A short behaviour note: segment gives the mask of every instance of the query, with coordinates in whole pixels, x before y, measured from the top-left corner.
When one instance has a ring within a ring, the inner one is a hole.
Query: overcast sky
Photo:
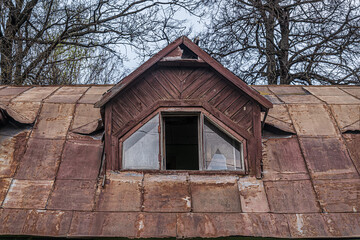
[[[188,36],[191,40],[198,36],[198,33],[202,31],[205,27],[208,20],[208,19],[204,17],[201,20],[200,18],[190,14],[186,11],[182,8],[175,16],[176,19],[181,20],[186,20],[185,26],[189,29],[190,28],[192,28],[192,33]],[[124,67],[128,69],[130,73],[131,72],[140,66],[144,61],[140,58],[137,55],[130,47],[124,47],[121,51],[126,54],[129,59],[129,61],[124,62]],[[201,45],[201,40],[200,42],[200,47]]]

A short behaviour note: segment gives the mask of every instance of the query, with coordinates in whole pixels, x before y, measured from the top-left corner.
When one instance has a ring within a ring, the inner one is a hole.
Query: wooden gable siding
[[[166,100],[185,100],[197,100],[192,102],[199,105],[203,104],[207,104],[221,112],[235,124],[236,124],[252,135],[252,110],[254,105],[253,101],[230,83],[208,68],[187,68],[161,67],[142,77],[112,101],[112,107],[113,111],[112,116],[112,134],[119,136],[119,133],[128,123],[149,111],[153,110],[156,103]],[[171,101],[167,101],[167,105],[171,105]]]
[[[202,107],[216,118],[223,122],[244,138],[248,140],[248,144],[259,141],[257,134],[253,127],[255,117],[260,115],[260,107],[254,101],[235,86],[215,71],[207,67],[180,67],[154,66],[136,80],[117,96],[113,98],[110,104],[106,105],[106,112],[111,112],[111,120],[107,126],[108,143],[111,137],[112,145],[106,148],[107,155],[111,158],[108,169],[119,169],[120,167],[118,162],[120,149],[119,150],[118,142],[121,137],[142,121],[159,107]],[[248,157],[253,174],[255,169],[256,149],[253,150]]]

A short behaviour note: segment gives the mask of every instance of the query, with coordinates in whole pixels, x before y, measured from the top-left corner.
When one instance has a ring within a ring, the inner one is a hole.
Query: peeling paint
[[[191,200],[189,199],[192,199],[188,196],[184,198],[182,198],[186,203],[186,207],[191,208]]]
[[[296,214],[296,221],[298,233],[299,231],[302,235],[303,231],[303,228],[304,224],[303,219],[301,214]]]

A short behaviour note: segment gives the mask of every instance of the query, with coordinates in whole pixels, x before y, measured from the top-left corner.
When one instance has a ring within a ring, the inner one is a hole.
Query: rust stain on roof
[[[41,139],[33,138],[29,138],[27,145],[27,149],[19,165],[16,175],[16,179],[41,180],[51,180],[55,179],[57,170],[60,163],[60,158],[62,150],[64,144],[64,140]]]
[[[84,94],[78,102],[78,103],[85,104],[94,104],[98,101],[100,100],[104,93],[112,87],[113,86],[93,86]]]
[[[315,180],[314,185],[316,191],[319,197],[319,201],[322,208],[325,212],[353,212],[355,213],[360,212],[360,179],[342,179],[338,180]]]
[[[326,106],[318,104],[308,105],[289,105],[289,111],[295,128],[298,135],[303,136],[301,135],[312,136],[337,136],[339,131],[335,128],[335,124],[331,118]]]
[[[83,134],[89,134],[101,128],[102,126],[102,122],[99,110],[98,108],[94,108],[94,104],[78,104],[75,111],[73,124],[72,125],[72,131],[75,132]]]
[[[284,103],[291,104],[319,104],[324,103],[316,97],[312,95],[278,95],[278,96]]]
[[[39,210],[29,210],[26,217],[26,220],[22,229],[22,234],[27,235],[37,235],[62,237],[66,237],[71,222],[72,216],[72,212],[57,211]]]
[[[27,130],[21,131],[24,129],[9,129],[9,131],[1,131],[3,129],[0,129],[0,174],[0,178],[13,177],[20,161],[20,160],[24,153],[25,149],[28,132]]]
[[[279,138],[275,139],[268,139],[263,142],[264,146],[263,151],[263,168],[264,180],[292,180],[309,179],[309,175],[306,166],[297,138]]]
[[[343,134],[349,152],[352,160],[358,171],[359,173],[360,171],[360,150],[359,146],[360,138],[360,134]]]
[[[79,210],[90,211],[93,209],[95,193],[95,187],[96,181],[92,180],[93,181],[87,180],[57,180],[53,191],[47,205],[47,209],[56,210]]]
[[[323,218],[321,214],[315,214],[312,213],[308,214],[295,214],[287,215],[290,231],[292,236],[296,238],[301,238],[328,237],[332,236],[330,227],[327,225]]]
[[[355,178],[359,176],[347,152],[346,147],[343,142],[340,138],[300,138],[301,143],[306,161],[309,168],[310,173],[314,179],[318,179],[351,178]]]
[[[100,193],[97,202],[96,210],[100,211],[140,211],[142,206],[142,186],[143,174],[139,173],[133,173],[111,173],[107,175],[107,179],[103,189],[100,187]]]
[[[58,89],[60,87],[54,87],[49,86],[45,87],[34,87],[30,89],[13,99],[12,98],[12,102],[40,102]]]
[[[267,237],[299,238],[360,237],[360,150],[359,146],[360,138],[360,87],[253,86],[255,89],[274,103],[274,107],[267,116],[266,123],[273,127],[293,134],[263,137],[263,179],[258,179],[235,174],[166,173],[144,173],[140,171],[106,172],[105,178],[100,174],[102,151],[100,110],[92,107],[111,86],[15,87],[0,86],[1,123],[0,128],[0,235],[23,235],[77,237],[178,237],[262,236]]]
[[[303,213],[320,212],[316,199],[316,196],[311,184],[311,180],[299,180],[297,181],[267,181],[264,183],[271,211],[277,213]]]
[[[360,130],[360,105],[330,105],[330,107],[339,127],[341,131],[341,132],[352,131]]]
[[[187,176],[183,175],[154,175],[146,174],[144,178],[144,200],[143,207],[144,211],[149,212],[189,212],[191,209],[191,198],[189,190],[189,185],[187,181]]]
[[[238,190],[237,177],[235,176],[225,176],[221,175],[215,176],[197,176],[193,175],[195,176],[190,176],[190,183],[192,198],[191,197],[193,212],[241,212],[240,199]]]
[[[343,86],[345,87],[341,87],[339,88],[351,95],[358,98],[359,100],[360,98],[360,87],[358,86]]]
[[[3,207],[7,208],[11,208],[32,209],[32,208],[39,209],[45,209],[46,204],[54,181],[42,180],[22,180],[14,179],[11,183],[10,188],[3,203]]]
[[[14,98],[18,95],[29,89],[31,87],[6,87],[1,89],[0,90],[0,101],[3,102],[7,102]]]
[[[34,127],[34,129],[31,136],[37,138],[44,138],[61,139],[65,138],[71,122],[74,109],[75,105],[73,104],[63,104],[45,103],[42,107],[40,115],[38,120]]]
[[[0,206],[2,205],[3,201],[4,200],[10,186],[10,184],[12,180],[11,178],[0,178]]]
[[[76,103],[80,98],[83,94],[89,87],[81,87],[75,86],[77,87],[72,87],[68,86],[70,87],[62,87],[55,92],[55,93],[45,100],[45,102],[50,103],[68,103],[68,104],[72,103]]]
[[[269,207],[268,202],[264,188],[263,181],[257,179],[253,177],[243,177],[245,178],[240,178],[238,183],[240,196],[241,208],[243,212],[268,212],[270,211]]]
[[[100,166],[102,154],[102,144],[98,141],[67,141],[64,148],[62,155],[62,159],[57,177],[59,179],[84,179],[93,180],[97,179],[100,170]]]

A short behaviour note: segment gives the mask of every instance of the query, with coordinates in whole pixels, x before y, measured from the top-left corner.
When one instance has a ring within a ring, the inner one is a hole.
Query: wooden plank
[[[231,118],[235,123],[239,123],[240,120],[253,109],[250,107],[252,106],[252,102],[250,101],[248,101],[245,105],[236,112]]]
[[[154,92],[158,93],[160,99],[171,99],[173,98],[169,93],[157,80],[153,75],[150,75],[145,78],[146,81],[150,86],[153,90]]]
[[[123,98],[125,102],[127,102],[130,107],[135,108],[136,108],[138,112],[141,112],[143,109],[141,101],[138,102],[136,98],[135,100],[135,97],[131,96],[131,93],[130,95],[128,90],[127,92],[126,92],[122,95],[122,99]],[[140,102],[140,106],[139,104]]]
[[[225,110],[225,114],[230,117],[231,117],[241,109],[249,100],[246,96],[242,95],[235,101]]]
[[[192,74],[194,70],[195,72],[197,69],[198,68],[190,67],[185,67],[177,66],[172,68],[173,73],[182,83],[190,74]]]
[[[112,152],[111,151],[112,159],[112,170],[119,170],[120,168],[119,163],[119,159],[118,155],[119,151],[118,140],[116,137],[112,136],[111,138],[111,142]]]
[[[144,89],[143,81],[139,82],[133,87],[134,91],[136,94],[141,100],[145,105],[150,106],[155,100],[154,96],[153,98],[151,91],[149,94],[148,90]]]
[[[148,70],[158,62],[165,56],[176,48],[181,44],[183,44],[200,57],[198,58],[203,60],[236,86],[241,89],[244,93],[248,95],[256,101],[265,108],[272,108],[272,103],[263,97],[258,93],[249,87],[242,81],[230,71],[224,67],[222,65],[201,49],[189,39],[185,37],[180,37],[162,50],[133,72],[128,76],[124,78],[121,82],[115,85],[109,92],[105,94],[103,98],[95,104],[95,107],[100,107],[107,103],[108,101],[122,90],[135,79],[139,77],[147,70]]]
[[[255,161],[256,161],[255,165],[255,169],[256,173],[255,174],[258,179],[261,179],[261,171],[262,151],[261,132],[261,110],[259,106],[258,105],[254,105],[253,110],[253,119],[252,123],[254,135],[254,141],[256,142]]]
[[[225,110],[231,106],[231,104],[235,102],[239,97],[239,92],[234,89],[228,96],[227,98],[226,98],[220,103],[216,106],[219,111],[224,112],[225,112]]]
[[[127,94],[129,98],[132,99],[133,103],[136,104],[139,109],[145,109],[147,107],[146,103],[143,99],[139,97],[137,93],[135,92],[133,88],[129,88],[125,93],[126,96]]]
[[[207,102],[203,102],[203,108],[217,118],[226,125],[231,128],[240,135],[244,137],[246,139],[252,138],[252,136],[243,128],[240,125],[236,124],[229,118],[221,112]]]
[[[263,107],[268,108],[272,108],[272,103],[255,91],[249,87],[246,83],[242,81],[229,70],[227,69],[209,55],[198,46],[195,44],[189,39],[185,37],[183,40],[183,44],[186,46],[197,55],[206,62],[223,76],[234,84],[244,92],[256,101],[260,103]]]
[[[215,76],[214,75],[213,72],[206,71],[206,72],[190,85],[185,89],[184,90],[181,94],[181,98],[185,99],[190,97],[189,96],[191,95],[202,86],[206,84],[208,81],[210,79]]]
[[[250,175],[256,175],[256,145],[255,138],[250,138],[247,143],[248,155],[248,168],[247,170]]]
[[[219,82],[224,81],[220,78],[219,78],[217,74],[215,74],[210,78],[202,85],[192,93],[190,94],[188,98],[196,98],[201,99],[199,98],[204,98],[208,92],[212,90]]]
[[[160,51],[152,57],[142,65],[126,77],[120,82],[113,87],[109,92],[105,94],[103,98],[95,104],[95,107],[100,107],[107,103],[108,101],[116,95],[123,89],[147,70],[151,68],[154,64],[161,60],[161,59],[180,45],[183,41],[183,37],[180,37]]]
[[[160,73],[164,76],[164,78],[168,81],[176,88],[179,93],[181,92],[181,79],[178,78],[178,76],[176,76],[175,71],[170,69],[171,68],[163,68],[159,69]]]
[[[139,112],[136,107],[133,107],[131,102],[126,100],[127,99],[123,96],[125,95],[121,95],[117,100],[118,100],[114,106],[120,106],[121,104],[122,109],[123,109],[129,114],[131,118],[139,114],[140,110]]]
[[[250,132],[253,120],[252,122],[252,111],[249,111],[248,113],[244,115],[238,123],[239,125],[243,126],[243,128],[247,130],[252,134],[252,132]]]
[[[227,86],[227,85],[224,81],[220,81],[215,84],[217,85],[214,85],[211,89],[207,89],[209,90],[201,96],[201,98],[207,101],[211,100],[214,96],[215,96]]]
[[[123,125],[124,124],[116,120],[114,120],[114,116],[111,122],[111,123],[113,127],[112,128],[112,132],[113,130],[112,134],[116,132],[117,131],[122,128]]]
[[[125,110],[124,103],[118,103],[113,105],[113,111],[115,111],[119,120],[123,123],[125,123],[129,120],[133,118],[133,117],[130,113]]]
[[[156,72],[153,72],[151,73],[158,81],[169,93],[174,99],[176,99],[180,98],[180,93],[178,89],[164,76],[160,70],[156,70]]]
[[[226,86],[212,98],[209,101],[209,103],[215,107],[223,101],[233,90],[234,89],[230,86],[228,85]]]
[[[202,75],[206,73],[207,69],[205,68],[198,68],[200,69],[193,70],[187,77],[182,80],[181,85],[181,93],[188,87],[193,83],[197,81]]]
[[[110,104],[109,104],[105,106],[105,142],[104,146],[105,150],[105,154],[106,158],[105,157],[106,165],[106,169],[112,169],[113,165],[112,162],[112,158],[111,151],[112,153],[111,142],[112,124],[112,108],[111,110],[112,105]]]
[[[149,80],[149,75],[147,76],[142,80],[144,80],[143,84],[144,88],[150,95],[151,96],[153,97],[154,101],[157,101],[158,99],[162,99],[162,97],[161,93],[159,93],[158,89],[154,88],[155,87],[151,85],[148,80]]]

